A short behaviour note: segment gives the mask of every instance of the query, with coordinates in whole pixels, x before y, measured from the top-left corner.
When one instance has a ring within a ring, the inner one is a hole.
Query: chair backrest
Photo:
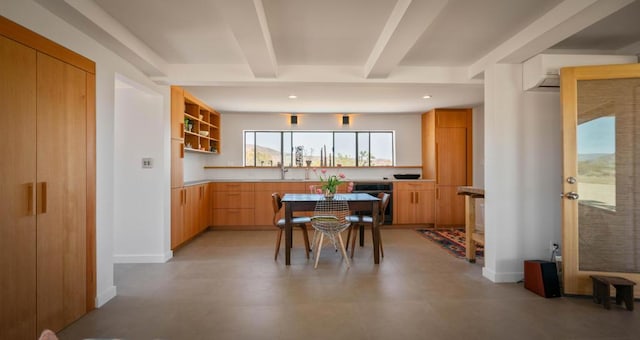
[[[278,216],[283,204],[279,193],[276,192],[271,194],[272,198],[273,218],[273,222],[274,226],[277,226],[277,223],[279,219],[279,216]]]
[[[385,212],[389,203],[390,199],[390,194],[388,193],[379,193],[378,196],[379,200],[380,198],[379,207],[379,221],[378,219],[379,225],[383,225],[385,221]]]
[[[312,226],[316,229],[326,232],[339,232],[344,230],[351,224],[347,219],[350,213],[348,203],[348,201],[337,199],[333,199],[331,200],[322,200],[317,202],[312,219]]]

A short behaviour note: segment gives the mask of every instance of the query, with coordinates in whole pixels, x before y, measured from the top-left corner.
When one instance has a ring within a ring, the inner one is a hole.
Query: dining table
[[[375,264],[379,264],[380,258],[380,232],[378,218],[379,203],[380,199],[366,193],[341,193],[335,194],[333,198],[327,198],[322,194],[307,194],[285,193],[282,199],[285,209],[285,261],[286,265],[291,265],[292,232],[293,228],[292,221],[295,212],[305,212],[314,211],[318,201],[330,199],[348,201],[349,209],[351,212],[370,211],[373,218],[372,229],[373,227],[373,254]]]

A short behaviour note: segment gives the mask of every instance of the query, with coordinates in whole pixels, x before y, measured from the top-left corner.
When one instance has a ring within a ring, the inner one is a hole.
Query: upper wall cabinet
[[[172,123],[171,134],[172,139],[177,140],[182,140],[184,143],[184,150],[189,151],[196,151],[215,154],[220,153],[220,114],[186,91],[180,87],[176,86],[171,86],[171,109],[172,107],[171,119]]]

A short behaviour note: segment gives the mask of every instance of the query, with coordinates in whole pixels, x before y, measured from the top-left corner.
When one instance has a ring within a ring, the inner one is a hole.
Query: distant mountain
[[[578,154],[578,161],[588,161],[600,158],[607,157],[614,157],[615,155],[616,154],[598,153],[592,153],[588,154]]]

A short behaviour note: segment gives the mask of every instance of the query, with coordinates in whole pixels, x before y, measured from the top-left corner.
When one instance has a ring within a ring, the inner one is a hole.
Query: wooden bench
[[[591,277],[593,285],[593,298],[594,302],[599,304],[602,303],[605,309],[610,309],[610,286],[613,285],[616,290],[616,304],[619,305],[624,301],[627,310],[631,311],[633,310],[634,298],[633,288],[635,282],[620,277],[616,277],[592,275]]]

